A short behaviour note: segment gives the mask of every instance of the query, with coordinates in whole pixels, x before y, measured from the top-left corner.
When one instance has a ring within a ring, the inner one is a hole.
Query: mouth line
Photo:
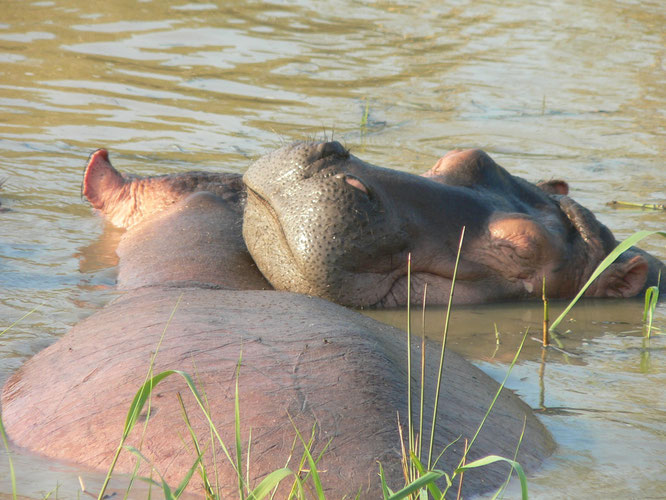
[[[279,246],[285,249],[289,254],[290,259],[294,266],[298,268],[298,261],[292,249],[284,232],[284,230],[277,213],[269,201],[256,191],[250,187],[246,185],[247,196],[248,200],[251,199],[259,205],[270,217],[274,225],[277,229],[276,233],[279,240]],[[300,274],[303,275],[302,270],[299,270]]]

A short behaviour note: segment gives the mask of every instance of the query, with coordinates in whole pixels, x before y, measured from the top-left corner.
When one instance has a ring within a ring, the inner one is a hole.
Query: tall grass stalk
[[[176,500],[182,495],[197,467],[198,467],[202,457],[199,455],[193,464],[183,478],[175,491],[172,491],[166,480],[154,464],[135,447],[127,445],[125,449],[136,456],[139,459],[151,465],[151,472],[155,471],[158,475],[161,481],[160,483],[150,478],[140,477],[139,479],[162,488],[166,500]]]
[[[7,455],[9,465],[9,469],[10,479],[12,487],[12,499],[15,500],[17,499],[17,490],[15,473],[7,436],[4,426],[2,422],[1,413],[0,415],[0,432]]]
[[[369,103],[370,102],[366,101],[363,114],[361,118],[360,127],[361,130],[363,131],[367,128],[369,115]]]
[[[39,304],[29,311],[22,316],[7,327],[4,330],[0,331],[0,337],[5,334],[5,333],[11,329],[21,321],[29,316],[33,313],[40,307],[44,304]]]
[[[550,325],[549,332],[554,332],[556,328],[582,296],[587,289],[596,278],[605,270],[625,251],[638,242],[647,237],[656,234],[666,237],[666,232],[662,231],[638,231],[620,243],[597,267],[588,280],[574,298],[556,320]]]
[[[197,437],[191,425],[189,417],[180,393],[177,394],[178,401],[181,408],[181,412],[183,420],[190,434],[197,457],[202,457],[205,451],[202,451]],[[201,460],[198,460],[198,467],[204,486],[207,496],[211,496],[214,492],[207,476],[206,470]]]
[[[549,319],[549,306],[548,299],[546,295],[546,280],[544,275],[542,285],[543,316],[542,341],[544,347],[547,347],[549,344],[548,327]]]
[[[304,454],[307,459],[309,467],[308,476],[311,476],[316,490],[318,500],[325,500],[325,496],[323,490],[323,486],[321,482],[317,468],[317,464],[321,458],[323,454],[330,444],[330,439],[316,460],[312,456],[305,441],[292,420],[292,424],[297,435],[304,447]]]
[[[241,472],[242,468],[242,446],[240,430],[240,413],[239,390],[239,380],[240,368],[242,360],[242,352],[241,350],[237,364],[235,376],[235,389],[234,404],[235,426],[234,424],[235,432],[236,458],[236,469],[238,472],[238,483],[239,497],[241,500],[245,500],[243,477]]]
[[[642,322],[647,323],[645,336],[649,339],[651,335],[652,325],[654,312],[656,308],[659,297],[659,289],[661,278],[661,270],[658,275],[657,285],[649,287],[646,291]]]
[[[413,426],[412,403],[411,376],[412,373],[411,366],[411,280],[411,254],[409,252],[407,262],[407,375],[408,411],[408,435],[409,449],[414,450],[414,438]],[[410,473],[409,477],[410,481],[414,479],[411,468],[409,468]]]
[[[457,500],[461,500],[463,482],[464,478],[464,471],[460,473],[458,489],[457,494]],[[461,462],[461,466],[465,466],[465,458],[467,454],[468,444],[468,440],[467,438],[465,439],[463,457]]]
[[[419,421],[418,457],[421,461],[421,456],[423,437],[423,425],[424,403],[425,370],[425,353],[426,345],[425,340],[426,334],[426,330],[425,326],[426,322],[426,317],[425,313],[426,309],[427,293],[427,283],[426,281],[424,288],[422,309],[421,356],[421,362],[420,366],[421,370],[420,383],[420,398]]]
[[[504,378],[501,383],[490,405],[478,427],[475,434],[471,440],[467,449],[467,452],[471,449],[486,421],[509,377],[513,368],[514,367],[521,352],[529,332],[529,327],[525,333]],[[461,461],[466,459],[466,452]]]
[[[444,357],[449,326],[451,310],[457,273],[465,231],[465,226],[463,226],[461,233],[451,284],[450,294],[446,313],[440,358],[433,411],[433,416],[430,436],[427,467],[430,470],[432,466],[432,454],[434,443],[434,435],[436,424],[442,376],[444,367]]]
[[[523,425],[517,446],[514,454],[513,461],[517,463],[517,458],[520,447],[525,433],[526,427],[526,415],[523,420]],[[515,469],[512,467],[510,470],[506,480],[500,489],[496,493],[491,500],[495,500],[499,495],[502,492],[506,489],[509,483]]]

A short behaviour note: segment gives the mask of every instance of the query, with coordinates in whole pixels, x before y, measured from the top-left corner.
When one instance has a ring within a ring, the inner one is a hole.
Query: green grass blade
[[[390,500],[400,500],[406,498],[411,494],[425,487],[430,483],[434,482],[444,475],[443,471],[436,470],[434,471],[430,471],[423,475],[402,489],[396,492],[387,499]]]
[[[658,299],[659,294],[659,290],[657,286],[651,286],[646,290],[645,297],[643,316],[642,321],[645,322],[648,320],[648,316],[651,320],[651,312],[655,309]]]
[[[412,408],[412,400],[411,381],[412,377],[411,362],[411,253],[409,253],[407,263],[407,332],[407,371],[408,419],[408,446],[410,453],[414,448],[414,436]]]
[[[189,483],[192,476],[202,460],[202,455],[200,454],[196,459],[192,466],[181,481],[175,492],[172,492],[168,484],[157,468],[137,449],[135,447],[127,445],[125,448],[126,449],[135,455],[151,465],[152,469],[157,473],[161,480],[161,484],[149,478],[142,477],[141,479],[153,485],[161,486],[166,499],[167,498],[175,500],[180,497]]]
[[[260,483],[248,496],[247,500],[261,500],[267,496],[282,480],[290,476],[295,475],[291,469],[287,468],[282,468],[274,471],[264,478]]]
[[[455,473],[458,474],[464,471],[471,469],[486,466],[501,461],[505,462],[511,465],[518,475],[521,485],[521,494],[523,500],[528,500],[528,495],[527,480],[524,471],[519,463],[513,460],[495,455],[489,455],[460,467],[455,470]]]
[[[176,490],[174,494],[175,498],[179,498],[183,493],[185,489],[189,483],[193,475],[196,470],[200,465],[202,461],[202,456],[200,453],[197,458],[185,476],[181,481]]]
[[[29,316],[33,313],[40,307],[44,304],[39,304],[41,305],[36,306],[31,310],[22,316],[7,327],[4,330],[0,331],[0,337],[3,335],[21,321]]]
[[[152,469],[157,473],[161,480],[161,484],[149,478],[140,477],[140,479],[154,485],[161,486],[166,500],[176,500],[180,497],[189,483],[191,478],[201,461],[203,455],[199,455],[191,467],[188,471],[176,490],[174,494],[164,478],[157,468],[136,448],[128,445],[125,448],[132,453],[144,461],[150,464]]]
[[[301,434],[298,430],[294,424],[293,426],[295,431],[300,440],[304,447],[304,453],[307,459],[310,469],[310,474],[316,490],[317,494],[317,498],[320,500],[325,500],[325,496],[321,482],[319,476],[317,469],[317,465],[310,452],[306,443]]]
[[[242,350],[237,363],[235,378],[234,412],[235,443],[236,447],[236,469],[238,472],[238,480],[239,496],[241,500],[245,500],[245,492],[243,487],[242,466],[242,445],[240,429],[240,415],[239,392],[239,377],[242,358]]]
[[[446,445],[444,448],[437,457],[433,463],[433,467],[436,467],[439,461],[448,449],[450,447],[460,440],[462,437],[462,435],[458,435],[458,437]]]
[[[163,492],[166,500],[176,500],[168,484],[158,469],[154,467],[151,461],[144,456],[139,450],[132,446],[128,445],[124,448],[128,450],[128,451],[144,461],[150,464],[152,469],[157,473],[161,480],[161,484],[154,481],[154,480],[146,478],[139,478],[145,481],[147,480],[153,484],[157,484],[162,487]]]
[[[315,439],[316,427],[316,421],[313,426],[310,438],[306,444],[308,452],[312,447]],[[329,440],[323,448],[320,453],[314,461],[316,466],[317,465],[328,448],[332,440]],[[299,467],[299,472],[303,470],[303,467],[306,460],[306,456],[305,454],[301,457],[301,461]],[[301,482],[305,483],[310,476],[311,472],[308,472]],[[292,424],[295,427],[293,420],[291,420]]]
[[[440,358],[438,375],[435,392],[435,397],[433,409],[433,416],[430,436],[428,458],[428,469],[432,468],[432,455],[434,443],[434,436],[437,418],[440,391],[442,378],[444,367],[444,361],[450,318],[453,297],[458,267],[465,233],[465,226],[462,227],[459,243],[453,274],[451,281],[451,286],[445,321]]]
[[[466,452],[461,460],[461,464],[465,460],[468,453],[477,438],[497,400],[507,381],[510,374],[522,350],[528,334],[529,329],[527,329],[517,350],[504,378],[497,391],[477,429],[475,434],[470,441]]]
[[[426,323],[426,317],[425,313],[426,309],[427,289],[427,281],[424,285],[423,301],[422,308],[422,327],[420,371],[420,385],[419,408],[418,453],[417,454],[420,461],[421,457],[424,431],[423,433],[424,400],[425,376],[425,359],[426,345],[425,341],[426,335],[425,327]]]
[[[656,286],[651,286],[646,290],[645,297],[645,301],[643,319],[644,324],[647,321],[646,337],[650,338],[651,334],[654,312],[656,308],[659,296],[659,288]]]
[[[174,370],[167,370],[156,375],[146,381],[137,392],[130,406],[123,431],[123,439],[126,439],[136,423],[139,415],[155,386],[165,378],[178,372]]]
[[[360,124],[360,128],[363,129],[367,128],[368,123],[369,111],[369,103],[370,102],[366,101],[363,114],[361,120]]]
[[[526,426],[526,420],[527,418],[526,415],[524,417],[522,430],[515,450],[513,460],[517,462],[518,454],[525,434]],[[512,468],[509,473],[506,480],[503,484],[493,496],[491,500],[495,500],[501,494],[505,491],[510,481],[513,474],[514,469]]]
[[[0,433],[2,436],[3,443],[6,450],[9,464],[9,469],[10,477],[12,488],[12,499],[15,500],[17,499],[17,490],[15,474],[13,463],[11,456],[8,442],[8,438],[2,421],[1,414],[0,415]]]
[[[54,494],[55,492],[56,498],[57,500],[58,496],[58,491],[60,486],[59,483],[56,487],[44,495],[43,500],[46,500],[50,498],[52,494]]]
[[[562,321],[595,279],[608,267],[625,251],[641,240],[649,236],[656,234],[666,237],[666,232],[658,231],[638,231],[620,243],[597,267],[588,280],[578,293],[565,309],[551,325],[548,331],[553,333],[558,325]]]
[[[193,445],[198,457],[202,458],[204,453],[201,449],[196,434],[193,429],[183,401],[180,393],[177,393],[177,397],[181,408],[181,413],[193,443]],[[199,463],[200,473],[204,486],[205,491],[209,492],[213,491],[207,476],[205,468],[200,458]]]
[[[163,380],[167,377],[175,374],[179,375],[184,379],[208,422],[214,434],[221,446],[226,456],[238,477],[242,477],[242,473],[236,469],[236,464],[219,434],[213,423],[209,413],[206,409],[203,400],[190,375],[180,370],[167,370],[154,376],[145,382],[137,392],[128,412],[128,416],[126,422],[120,447],[117,451],[100,494],[97,500],[101,500],[105,489],[111,476],[114,467],[125,440],[133,428],[140,413],[148,398],[151,391]]]
[[[445,493],[440,490],[434,481],[427,484],[427,489],[435,499],[443,498]],[[418,471],[421,477],[426,474],[426,471],[420,460],[412,452],[412,462]],[[450,484],[450,479],[448,474],[444,473],[448,484]]]
[[[168,370],[159,375],[165,374],[169,375],[176,374],[180,375],[185,381],[193,395],[196,401],[203,413],[213,433],[220,444],[229,462],[238,476],[242,477],[241,471],[236,468],[236,464],[223,441],[212,420],[209,413],[206,408],[204,401],[195,385],[193,380],[188,373],[178,370]],[[164,378],[163,376],[160,381]]]
[[[383,468],[380,461],[379,464],[379,471],[381,487],[384,500],[388,499],[392,493],[386,482],[386,481],[383,469]]]

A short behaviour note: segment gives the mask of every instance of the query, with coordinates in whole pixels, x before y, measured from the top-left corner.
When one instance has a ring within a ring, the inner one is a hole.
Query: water
[[[572,196],[590,209],[622,239],[637,229],[664,230],[664,212],[609,208],[606,203],[614,199],[662,204],[666,199],[665,138],[666,85],[663,2],[509,2],[307,1],[240,2],[134,1],[101,2],[0,0],[0,178],[7,177],[0,199],[7,211],[0,212],[0,329],[39,307],[0,338],[0,380],[112,298],[116,259],[113,250],[119,234],[96,217],[80,198],[81,170],[90,151],[105,146],[118,169],[143,175],[201,169],[243,171],[254,159],[288,140],[332,136],[372,163],[419,173],[452,147],[482,147],[510,171],[532,180],[562,177],[570,182]],[[544,362],[534,340],[530,340],[508,383],[534,407],[546,406],[542,418],[560,444],[555,456],[530,482],[532,497],[663,497],[666,402],[662,393],[666,375],[663,336],[643,345],[639,303],[590,302],[575,310],[563,352],[548,352]],[[502,378],[520,334],[528,324],[538,336],[538,305],[456,309],[451,343],[496,378]],[[33,498],[61,484],[60,495],[75,495],[77,468],[54,475],[50,464],[21,455],[22,493]],[[666,259],[664,239],[651,238],[642,247]],[[4,456],[0,456],[0,491],[9,491]],[[665,327],[666,306],[659,306],[655,322]],[[497,323],[501,342],[497,353],[493,323]]]

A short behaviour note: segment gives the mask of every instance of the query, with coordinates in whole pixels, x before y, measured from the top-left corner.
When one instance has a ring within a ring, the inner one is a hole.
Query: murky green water
[[[666,201],[666,96],[665,45],[666,8],[662,2],[522,2],[294,1],[250,2],[0,0],[0,178],[8,178],[0,197],[6,211],[0,212],[0,331],[38,305],[38,309],[0,338],[0,380],[113,297],[116,231],[104,225],[79,198],[81,171],[90,151],[105,146],[119,169],[145,175],[208,168],[242,172],[255,158],[288,140],[332,135],[369,162],[413,172],[423,172],[451,147],[483,147],[511,171],[532,180],[555,177],[569,180],[573,197],[588,207],[621,238],[637,229],[664,230],[665,213],[608,208],[606,202],[616,199],[656,203]],[[666,433],[666,344],[662,336],[645,345],[640,333],[640,303],[590,302],[575,310],[563,351],[547,352],[544,361],[536,342],[530,340],[508,383],[534,407],[544,406],[543,418],[559,445],[557,453],[529,483],[534,498],[663,498]],[[529,324],[538,337],[538,305],[456,309],[449,343],[501,379],[520,335]],[[21,455],[20,492],[34,497],[61,484],[61,497],[77,490],[76,474]],[[643,247],[666,259],[664,239],[647,240]],[[0,491],[9,491],[5,456],[0,454]],[[656,323],[666,325],[666,306],[659,306]],[[496,353],[495,322],[500,333],[500,346]]]

